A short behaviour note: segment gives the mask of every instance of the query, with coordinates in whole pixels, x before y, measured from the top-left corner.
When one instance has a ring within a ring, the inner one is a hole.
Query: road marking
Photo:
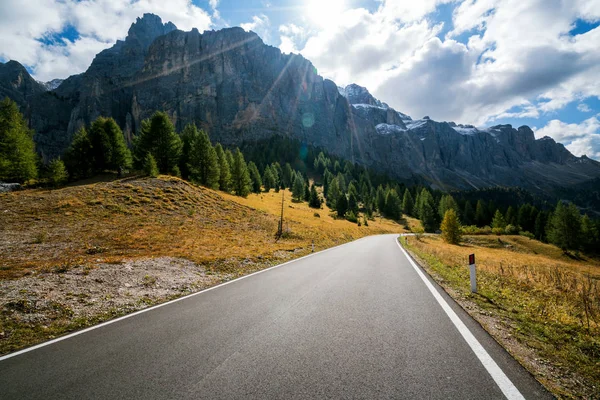
[[[305,256],[249,274],[208,288],[198,292],[194,293],[163,303],[125,315],[84,329],[65,335],[55,339],[32,346],[25,349],[8,354],[0,357],[1,361],[56,343],[85,333],[135,316],[147,312],[199,295],[206,293],[213,290],[253,276],[314,256],[348,245],[369,237],[369,235],[356,240],[326,249],[319,252],[309,254]]]
[[[432,284],[425,275],[408,254],[396,238],[396,243],[437,301],[473,351],[477,357],[491,376],[507,399],[512,400],[524,400],[523,396],[474,336]]]

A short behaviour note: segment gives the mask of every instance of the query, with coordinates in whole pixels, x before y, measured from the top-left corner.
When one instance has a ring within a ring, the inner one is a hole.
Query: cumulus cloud
[[[588,113],[592,111],[590,107],[588,105],[584,103],[580,103],[577,107],[578,110],[585,113]]]
[[[26,65],[32,69],[35,78],[43,81],[55,78],[62,78],[84,71],[98,52],[113,45],[115,41],[126,36],[130,24],[145,13],[156,13],[166,22],[171,21],[181,29],[188,30],[196,26],[200,31],[207,29],[211,26],[211,18],[206,12],[193,4],[191,0],[172,0],[168,2],[160,0],[67,0],[59,2],[52,0],[28,0],[26,7],[18,0],[3,0],[0,4],[0,59],[14,59]],[[67,27],[71,27],[78,32],[79,36],[73,40],[65,39],[47,40],[58,35]]]
[[[299,51],[314,63],[320,73],[342,85],[355,82],[370,89],[374,95],[401,111],[417,117],[428,115],[435,119],[485,125],[502,118],[538,118],[560,110],[572,102],[600,96],[600,52],[596,49],[600,39],[600,27],[574,36],[569,33],[579,19],[590,21],[600,20],[600,0],[547,1],[543,0],[457,0],[449,30],[444,38],[439,36],[443,25],[432,22],[431,14],[441,4],[451,0],[427,0],[419,2],[399,0],[383,0],[377,10],[349,9],[333,24],[311,35]],[[297,41],[282,39],[282,47],[297,49]],[[583,149],[582,141],[578,140],[571,148]],[[595,139],[585,143],[597,143]]]
[[[537,138],[548,136],[564,144],[569,151],[578,156],[585,155],[591,158],[600,159],[600,121],[597,115],[578,124],[568,124],[558,120],[552,120],[544,127],[534,132]]]
[[[270,31],[269,33],[270,25],[270,20],[266,15],[262,14],[260,15],[256,15],[252,17],[252,22],[244,23],[240,25],[244,30],[248,31],[252,31],[256,33],[267,43],[270,39]]]

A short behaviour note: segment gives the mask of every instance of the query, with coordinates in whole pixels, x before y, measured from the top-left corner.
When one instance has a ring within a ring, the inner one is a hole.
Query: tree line
[[[79,129],[62,159],[53,160],[44,167],[36,155],[33,134],[13,100],[5,99],[0,104],[0,181],[26,182],[43,174],[54,186],[64,183],[68,177],[72,180],[84,179],[107,170],[121,172],[132,168],[152,176],[171,174],[204,186],[242,196],[263,191],[290,189],[294,201],[307,201],[311,207],[320,208],[323,201],[340,217],[355,222],[367,223],[376,213],[399,222],[405,215],[419,219],[426,233],[439,230],[449,209],[464,233],[523,234],[542,241],[554,243],[565,250],[595,251],[599,249],[599,223],[580,213],[575,205],[560,202],[552,209],[543,203],[533,204],[534,198],[523,190],[496,188],[473,192],[448,194],[416,184],[407,185],[359,165],[305,145],[296,140],[276,136],[265,141],[244,144],[241,148],[224,148],[220,143],[212,144],[207,133],[190,123],[179,133],[166,113],[158,112],[142,122],[140,131],[129,148],[121,129],[113,118],[98,117],[90,126]],[[322,186],[323,200],[318,193],[315,186]]]

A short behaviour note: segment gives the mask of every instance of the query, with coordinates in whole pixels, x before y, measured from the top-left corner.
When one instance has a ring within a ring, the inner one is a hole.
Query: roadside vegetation
[[[574,257],[555,246],[522,236],[506,235],[465,235],[460,245],[449,244],[440,236],[425,236],[402,238],[403,245],[416,257],[430,274],[510,352],[556,395],[567,398],[596,398],[600,389],[600,260],[587,256]],[[470,293],[468,262],[468,254],[476,253],[478,288],[478,294]]]

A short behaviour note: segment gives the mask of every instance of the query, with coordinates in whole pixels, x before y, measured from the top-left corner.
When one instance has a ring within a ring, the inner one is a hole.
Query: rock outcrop
[[[147,14],[132,25],[125,40],[98,54],[86,72],[67,79],[50,92],[30,77],[26,70],[12,62],[0,65],[0,90],[26,108],[39,150],[45,158],[57,156],[67,147],[75,131],[101,115],[113,117],[122,126],[129,141],[141,127],[141,121],[157,110],[167,111],[179,129],[192,122],[209,132],[211,139],[229,145],[264,139],[277,135],[293,138],[404,180],[418,179],[438,188],[478,188],[497,185],[518,186],[541,191],[577,183],[600,176],[600,162],[576,157],[549,138],[536,140],[532,131],[526,126],[515,129],[506,124],[482,130],[470,126],[434,121],[427,117],[417,121],[376,99],[364,88],[356,85],[340,88],[333,82],[319,76],[311,63],[299,55],[283,54],[276,48],[264,44],[256,34],[237,27],[201,33],[194,29],[188,32],[178,31],[172,23],[163,24],[159,17]],[[9,63],[11,73],[4,72]]]

